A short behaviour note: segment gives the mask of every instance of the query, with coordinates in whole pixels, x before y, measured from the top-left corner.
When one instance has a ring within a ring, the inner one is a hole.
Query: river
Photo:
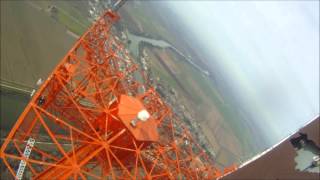
[[[24,93],[15,91],[2,87],[1,88],[1,115],[0,117],[1,127],[5,129],[11,129],[15,122],[26,106],[30,99],[30,93]],[[176,48],[167,42],[163,40],[158,40],[141,36],[136,35],[129,32],[127,32],[128,37],[131,41],[129,48],[134,57],[139,57],[139,43],[143,42],[147,43],[155,47],[164,48],[169,48],[176,52],[182,57],[184,57],[179,59],[186,61],[198,70],[204,75],[208,75],[207,71],[203,69],[193,62],[192,59],[187,57],[181,52]]]
[[[136,35],[128,31],[127,32],[128,39],[132,42],[131,43],[129,47],[130,52],[135,56],[133,57],[139,57],[139,46],[141,42],[147,43],[155,47],[164,48],[169,48],[181,56],[183,58],[178,58],[187,62],[204,75],[207,76],[209,75],[209,72],[206,70],[202,68],[193,62],[192,58],[189,57],[185,55],[175,47],[167,42],[163,40],[160,40],[149,38],[142,36]]]

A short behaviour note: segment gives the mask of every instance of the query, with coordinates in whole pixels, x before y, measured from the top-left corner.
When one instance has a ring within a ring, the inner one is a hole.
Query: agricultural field
[[[244,154],[251,151],[250,146],[246,142],[245,138],[249,138],[251,137],[238,138],[235,134],[234,129],[242,126],[237,124],[231,124],[237,119],[234,117],[230,117],[230,109],[216,89],[212,85],[209,79],[200,74],[196,69],[183,60],[179,60],[176,54],[169,50],[164,50],[157,48],[150,48],[146,47],[146,51],[150,57],[151,65],[155,75],[177,90],[178,94],[182,95],[184,104],[188,109],[192,109],[195,113],[196,119],[200,125],[202,131],[205,135],[213,148],[217,152],[218,156],[217,157],[218,161],[225,165],[233,162],[237,162]],[[222,158],[219,156],[225,156],[230,158],[228,159]]]
[[[1,1],[1,71],[1,79],[17,83],[22,84],[28,87],[34,87],[39,78],[45,79],[72,45],[76,39],[67,33],[67,29],[61,24],[56,21],[52,18],[43,10],[36,8],[27,1]]]
[[[225,87],[215,83],[213,79],[218,79],[223,81],[222,77],[205,77],[195,68],[188,63],[179,55],[169,49],[148,47],[146,48],[151,60],[152,72],[164,82],[175,88],[182,97],[184,104],[190,110],[195,112],[196,118],[207,138],[216,151],[223,157],[225,153],[229,159],[218,157],[219,161],[226,163],[244,161],[249,157],[261,150],[260,146],[256,144],[259,140],[251,135],[256,133],[254,129],[245,121],[241,121],[240,118],[246,118],[241,110],[237,108],[231,97],[226,97],[230,91]],[[184,53],[188,56],[192,55],[194,64],[195,63],[202,67],[206,62],[206,58],[204,54],[199,53],[201,48],[194,44],[187,29],[183,29],[176,18],[160,5],[158,8],[154,7],[160,4],[154,3],[149,4],[145,3],[133,2],[125,5],[121,10],[122,20],[129,31],[139,35],[155,39],[165,40]],[[162,13],[159,13],[157,9],[161,9]],[[167,15],[167,18],[163,17]]]
[[[1,1],[1,79],[1,99],[1,114],[0,119],[2,127],[7,130],[11,128],[19,116],[30,99],[30,94],[32,89],[36,88],[36,83],[40,77],[43,81],[50,73],[76,40],[76,38],[68,33],[69,30],[62,24],[55,19],[51,17],[47,10],[47,6],[40,7],[40,3],[44,3],[46,1]],[[7,132],[1,132],[2,138],[8,133]]]
[[[11,82],[28,91],[34,88],[36,83],[39,78],[45,79],[55,66],[78,38],[91,24],[88,11],[90,7],[86,1],[1,1],[1,82]],[[236,120],[239,112],[235,112],[209,77],[203,75],[180,55],[168,48],[162,48],[150,46],[143,47],[149,56],[152,73],[163,82],[175,89],[181,97],[181,101],[186,108],[195,114],[196,120],[204,134],[215,151],[217,161],[221,167],[239,161],[239,157],[242,157],[252,152],[252,144],[250,144],[250,132],[243,131],[247,126]],[[185,43],[183,34],[179,35],[181,29],[172,20],[167,20],[164,14],[159,12],[160,10],[149,4],[140,2],[129,2],[122,7],[119,12],[121,18],[120,22],[126,30],[144,37],[157,40],[163,40],[173,45],[187,56],[192,55],[198,58],[196,46],[191,48],[192,42]],[[30,98],[28,93],[20,94],[1,88],[1,107],[6,106],[5,113],[1,112],[1,121],[8,120],[14,122]],[[200,63],[199,57],[195,62]],[[5,126],[9,128],[13,123]]]

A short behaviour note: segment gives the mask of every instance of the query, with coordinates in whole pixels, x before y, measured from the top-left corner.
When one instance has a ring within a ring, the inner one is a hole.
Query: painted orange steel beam
[[[19,180],[25,177],[35,179],[213,179],[232,171],[237,167],[228,168],[224,171],[220,171],[213,166],[213,161],[197,143],[188,129],[184,124],[172,111],[152,87],[148,87],[139,67],[128,53],[123,44],[114,38],[112,26],[119,18],[118,14],[109,10],[98,19],[92,26],[75,44],[54,70],[37,92],[19,118],[1,147],[0,156],[12,176]]]

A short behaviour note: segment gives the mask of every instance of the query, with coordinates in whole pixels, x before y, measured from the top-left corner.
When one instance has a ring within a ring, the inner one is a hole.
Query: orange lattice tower
[[[213,167],[213,163],[202,148],[194,140],[190,132],[165,103],[161,99],[154,89],[145,85],[145,77],[123,46],[112,34],[112,24],[120,18],[116,13],[109,10],[95,22],[92,26],[75,44],[39,89],[21,115],[1,147],[1,158],[10,173],[17,179],[27,178],[38,179],[191,179],[213,179],[223,174],[223,171],[219,171]]]

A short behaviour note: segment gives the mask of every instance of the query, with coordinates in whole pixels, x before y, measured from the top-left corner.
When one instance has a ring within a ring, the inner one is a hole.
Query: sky
[[[196,37],[206,51],[213,58],[208,58],[211,64],[218,64],[229,83],[236,89],[242,105],[250,114],[256,122],[268,135],[269,140],[274,143],[294,132],[311,120],[319,115],[319,1],[202,1],[167,1],[168,6],[174,11],[188,28]]]

